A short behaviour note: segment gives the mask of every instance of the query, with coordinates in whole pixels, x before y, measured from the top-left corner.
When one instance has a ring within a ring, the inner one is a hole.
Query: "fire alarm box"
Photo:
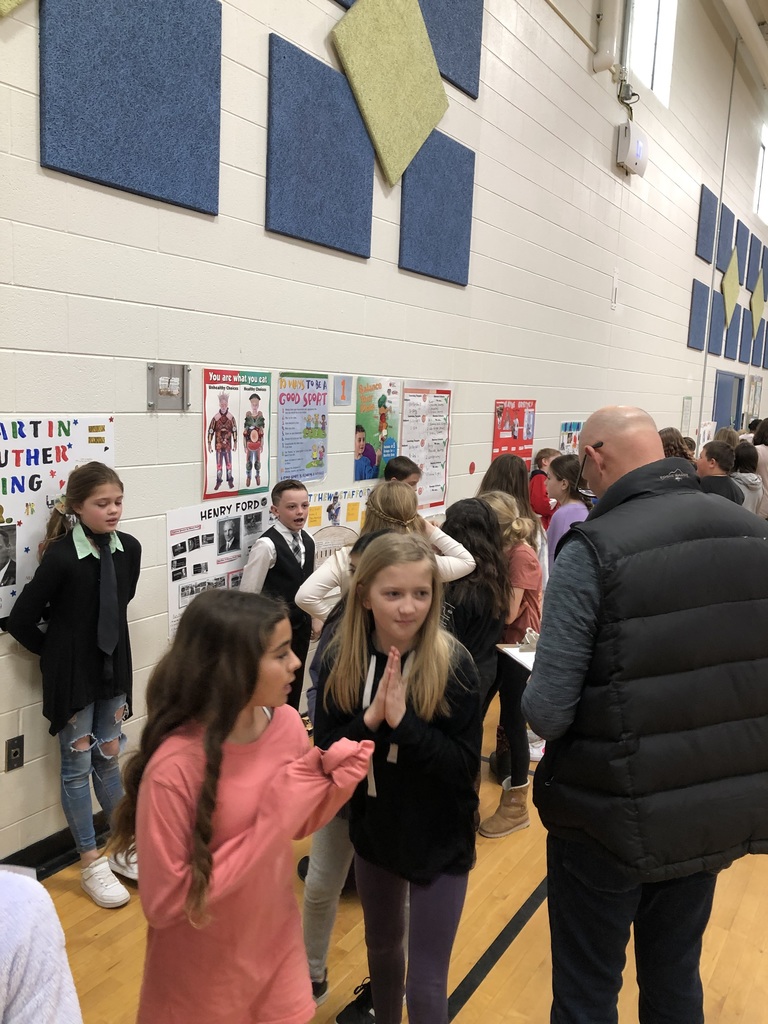
[[[617,156],[617,164],[627,172],[643,176],[647,167],[648,153],[648,143],[647,136],[631,119],[624,124],[619,126],[618,133]]]

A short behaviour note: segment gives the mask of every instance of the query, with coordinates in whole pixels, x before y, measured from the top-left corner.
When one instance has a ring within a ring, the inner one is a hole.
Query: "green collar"
[[[92,554],[97,560],[100,556],[98,551],[93,545],[83,530],[82,525],[78,522],[72,530],[72,536],[77,555],[80,560]],[[122,552],[124,549],[121,541],[116,531],[113,531],[110,535],[110,550],[113,554],[117,550]]]

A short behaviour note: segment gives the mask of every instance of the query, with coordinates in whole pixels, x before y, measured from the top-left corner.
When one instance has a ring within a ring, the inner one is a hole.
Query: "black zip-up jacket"
[[[436,715],[430,723],[419,718],[408,703],[404,718],[395,730],[384,723],[373,733],[364,725],[362,703],[365,681],[360,681],[360,705],[351,716],[340,711],[329,698],[326,709],[326,682],[331,668],[326,658],[319,677],[315,722],[315,743],[324,749],[341,737],[373,740],[376,746],[371,763],[377,796],[370,795],[368,779],[358,785],[350,803],[350,835],[356,852],[366,860],[412,882],[426,885],[441,874],[465,874],[472,866],[475,845],[474,814],[479,802],[473,784],[479,768],[482,732],[477,671],[467,651],[458,644],[459,654],[447,686],[448,715]],[[376,661],[373,697],[386,666],[388,656],[370,648],[370,654]]]

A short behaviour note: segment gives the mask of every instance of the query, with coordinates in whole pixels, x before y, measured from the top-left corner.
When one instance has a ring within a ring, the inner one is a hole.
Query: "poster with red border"
[[[525,461],[530,470],[531,465],[535,427],[535,400],[523,400],[499,399],[494,402],[494,420],[492,454],[492,459],[507,453],[517,455]]]
[[[419,508],[437,509],[445,504],[448,475],[448,453],[450,430],[451,386],[446,383],[415,381],[405,381],[403,390],[401,443],[400,454],[411,458],[420,468],[422,475],[418,489]]]

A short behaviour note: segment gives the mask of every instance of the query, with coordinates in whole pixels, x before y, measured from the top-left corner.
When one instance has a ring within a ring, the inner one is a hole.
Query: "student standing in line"
[[[434,525],[425,521],[418,513],[418,501],[414,490],[406,482],[393,481],[381,482],[372,490],[367,501],[361,535],[382,530],[423,536],[436,551],[439,574],[443,582],[460,578],[474,571],[475,561],[467,550]],[[343,547],[329,557],[301,587],[296,594],[296,604],[310,615],[322,621],[326,620],[338,599],[332,596],[340,589],[342,597],[349,588],[349,547]]]
[[[665,458],[669,458],[674,457],[683,459],[689,462],[695,462],[695,441],[691,447],[688,443],[689,439],[684,438],[680,431],[676,428],[672,427],[666,427],[659,430],[658,432],[661,439]]]
[[[283,600],[287,605],[292,628],[292,649],[301,662],[287,703],[298,710],[303,686],[305,664],[311,640],[320,634],[321,622],[314,622],[295,602],[297,591],[314,571],[315,549],[313,540],[303,528],[307,521],[309,502],[307,489],[302,482],[294,479],[279,481],[272,491],[272,514],[278,519],[252,546],[242,577],[240,589],[247,592],[259,592]]]
[[[417,490],[422,474],[418,465],[412,460],[405,456],[395,456],[386,463],[384,471],[384,481],[394,480],[403,482],[415,490]]]
[[[731,479],[740,489],[744,496],[744,507],[750,511],[757,513],[762,499],[763,493],[762,481],[757,473],[758,459],[757,449],[750,441],[741,441],[736,447],[734,454],[735,458]]]
[[[525,462],[518,456],[506,452],[493,460],[483,477],[476,496],[484,498],[487,492],[501,491],[512,497],[516,503],[520,516],[532,521],[536,528],[530,544],[536,553],[542,570],[543,587],[546,587],[548,575],[548,549],[547,534],[531,505],[529,491],[528,472]]]
[[[757,426],[754,433],[753,442],[758,454],[758,465],[756,471],[761,479],[763,487],[763,496],[757,512],[762,518],[768,518],[768,418],[764,418]]]
[[[400,1024],[405,990],[410,1024],[448,1024],[447,973],[474,855],[474,814],[478,802],[473,783],[479,767],[481,724],[477,671],[467,652],[440,626],[442,589],[434,555],[420,537],[386,536],[372,542],[361,558],[355,576],[356,599],[349,601],[339,630],[321,669],[315,724],[316,743],[325,747],[341,737],[374,740],[375,747],[367,780],[359,785],[351,801],[350,832],[355,850],[355,877],[363,908],[374,1013],[377,1024]],[[406,895],[410,894],[407,981],[403,946]]]
[[[733,481],[729,475],[734,466],[735,458],[734,449],[727,442],[714,440],[705,444],[696,464],[696,471],[699,477],[702,492],[720,495],[740,505],[744,504],[744,493]]]
[[[570,454],[557,457],[551,461],[547,473],[547,492],[550,498],[557,502],[557,506],[553,514],[548,535],[548,546],[549,570],[551,574],[558,543],[574,523],[583,522],[587,517],[591,508],[591,501],[578,490],[580,463],[578,456]]]
[[[497,684],[500,701],[500,724],[510,746],[510,776],[503,780],[500,804],[495,814],[480,823],[480,834],[489,838],[500,838],[529,826],[528,802],[530,752],[525,720],[521,708],[521,699],[530,673],[523,666],[506,654],[499,652]],[[511,606],[503,641],[508,644],[520,644],[529,628],[539,632],[541,620],[541,569],[532,546],[537,524],[521,515],[513,498],[502,492],[489,492],[482,497],[497,514],[509,568],[509,581],[512,592]]]
[[[319,828],[346,802],[358,781],[364,777],[374,744],[344,740],[325,751],[311,748],[298,713],[286,705],[298,659],[291,650],[292,629],[283,603],[237,590],[211,590],[196,597],[182,617],[173,645],[154,670],[147,691],[148,715],[139,750],[129,761],[125,774],[126,796],[116,816],[117,849],[129,852],[134,844],[144,865],[139,896],[150,928],[137,1024],[307,1024],[315,1010],[301,935],[301,922],[292,889],[293,857],[291,842]]]
[[[82,888],[100,907],[113,908],[127,903],[131,896],[112,871],[136,881],[136,863],[98,851],[91,804],[91,782],[104,813],[110,819],[123,793],[118,758],[123,739],[122,722],[131,714],[132,668],[126,608],[135,594],[140,571],[141,547],[136,538],[116,530],[123,512],[123,485],[114,469],[93,461],[73,470],[68,478],[66,493],[52,511],[41,550],[41,564],[14,604],[8,622],[8,631],[26,648],[39,656],[43,685],[43,713],[50,723],[50,734],[58,736],[61,755],[61,803],[80,858]],[[46,611],[49,619],[47,633],[37,626]]]
[[[530,475],[529,488],[530,503],[533,511],[540,517],[543,528],[548,531],[553,512],[553,507],[546,489],[547,471],[551,461],[559,455],[558,450],[551,448],[545,448],[538,450],[534,458],[534,467]]]

